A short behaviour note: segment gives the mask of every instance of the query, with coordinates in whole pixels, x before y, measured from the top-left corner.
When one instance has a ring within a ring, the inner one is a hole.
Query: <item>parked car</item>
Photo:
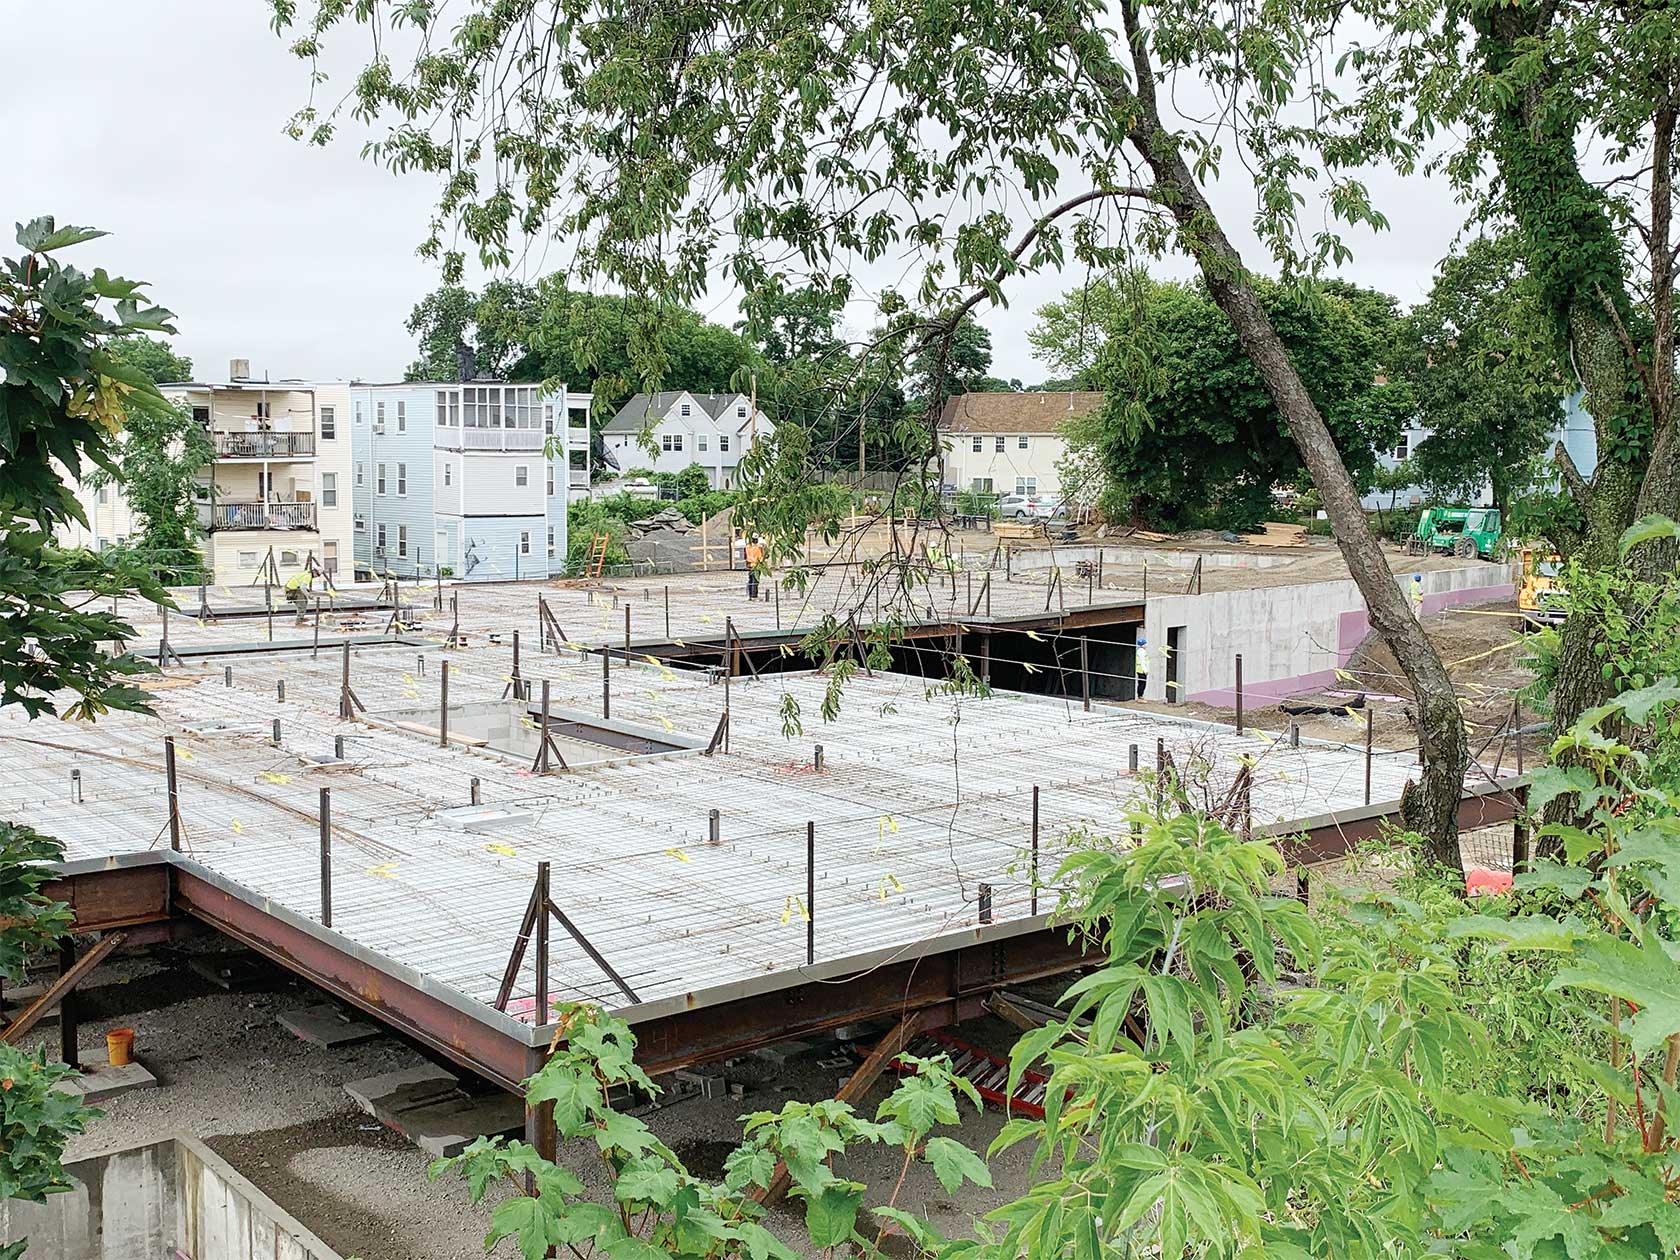
[[[1049,520],[1063,510],[1060,500],[1031,495],[1007,494],[998,499],[998,510],[1002,518],[1021,521],[1030,520]]]

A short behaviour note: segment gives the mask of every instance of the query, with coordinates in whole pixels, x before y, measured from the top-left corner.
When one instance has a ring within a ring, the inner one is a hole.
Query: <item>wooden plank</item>
[[[883,1071],[903,1050],[919,1030],[924,1019],[924,1012],[918,1010],[908,1014],[881,1040],[836,1093],[836,1101],[854,1105],[870,1090]],[[784,1163],[779,1161],[769,1187],[753,1191],[755,1201],[768,1205],[777,1202],[785,1195],[791,1184],[791,1177]]]
[[[73,966],[57,979],[6,1028],[0,1032],[0,1043],[13,1044],[26,1033],[49,1011],[59,1004],[65,996],[77,987],[88,974],[127,938],[124,932],[115,932],[105,936],[76,961]]]

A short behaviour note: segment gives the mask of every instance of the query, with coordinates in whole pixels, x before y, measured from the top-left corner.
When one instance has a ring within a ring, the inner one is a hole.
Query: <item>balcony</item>
[[[317,529],[317,505],[311,502],[222,501],[213,504],[203,503],[197,505],[200,525],[208,531],[237,530],[313,531]]]
[[[487,451],[537,452],[544,448],[546,437],[540,428],[476,428],[464,427],[440,427],[436,430],[435,445],[442,448]]]
[[[215,432],[214,438],[218,458],[285,459],[312,457],[315,452],[315,434],[311,432],[285,432],[258,431],[254,432]]]

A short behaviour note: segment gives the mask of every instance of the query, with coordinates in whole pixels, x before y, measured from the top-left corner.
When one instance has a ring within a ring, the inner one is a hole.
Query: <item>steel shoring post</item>
[[[610,718],[610,652],[604,643],[601,648],[602,664],[602,715],[604,720]]]
[[[320,916],[323,927],[332,927],[332,869],[331,846],[331,789],[323,786],[319,792]]]
[[[1040,788],[1036,784],[1032,786],[1031,805],[1031,829],[1030,912],[1036,916],[1038,912],[1039,888],[1040,805]]]
[[[1365,711],[1364,752],[1364,804],[1370,805],[1372,797],[1372,749],[1373,727],[1371,707],[1367,704]]]
[[[441,663],[440,686],[439,739],[439,747],[448,747],[449,672],[449,662],[446,657]]]
[[[61,1038],[61,1059],[66,1065],[79,1070],[81,1066],[78,1048],[78,998],[74,991],[68,991],[61,1000],[59,1013]],[[64,976],[74,970],[77,959],[75,943],[72,938],[66,937],[59,945],[59,976]]]
[[[544,861],[538,863],[536,882],[539,909],[535,925],[535,976],[536,990],[533,1020],[539,1026],[547,1020],[549,1008],[549,939],[548,916],[543,910],[552,906],[550,895],[550,863]]]
[[[815,920],[815,821],[807,821],[807,828],[806,948],[806,960],[808,966],[814,964]]]
[[[507,686],[504,688],[503,697],[506,698],[511,695],[516,701],[524,698],[524,692],[521,669],[520,646],[520,633],[516,628],[512,633],[512,667]]]
[[[528,948],[541,904],[539,897],[540,887],[534,883],[507,965],[493,1005],[496,1010],[505,1011],[517,979],[518,974]]]
[[[1243,689],[1242,654],[1238,652],[1235,656],[1235,722],[1236,732],[1239,736],[1243,734],[1244,725],[1243,718]]]
[[[1090,676],[1088,656],[1088,635],[1082,634],[1079,641],[1083,710],[1089,712],[1091,708],[1091,695]]]
[[[181,835],[176,754],[173,736],[166,736],[165,741],[165,763],[169,818],[170,842],[171,851],[181,852]]]

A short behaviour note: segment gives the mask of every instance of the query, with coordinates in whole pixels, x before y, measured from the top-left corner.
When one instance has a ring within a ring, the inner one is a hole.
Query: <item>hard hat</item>
[[[1421,583],[1423,579],[1421,572],[1414,572],[1411,579],[1415,582]]]
[[[1136,639],[1136,644],[1139,646],[1143,646],[1147,644],[1147,640],[1145,636],[1139,635]]]

